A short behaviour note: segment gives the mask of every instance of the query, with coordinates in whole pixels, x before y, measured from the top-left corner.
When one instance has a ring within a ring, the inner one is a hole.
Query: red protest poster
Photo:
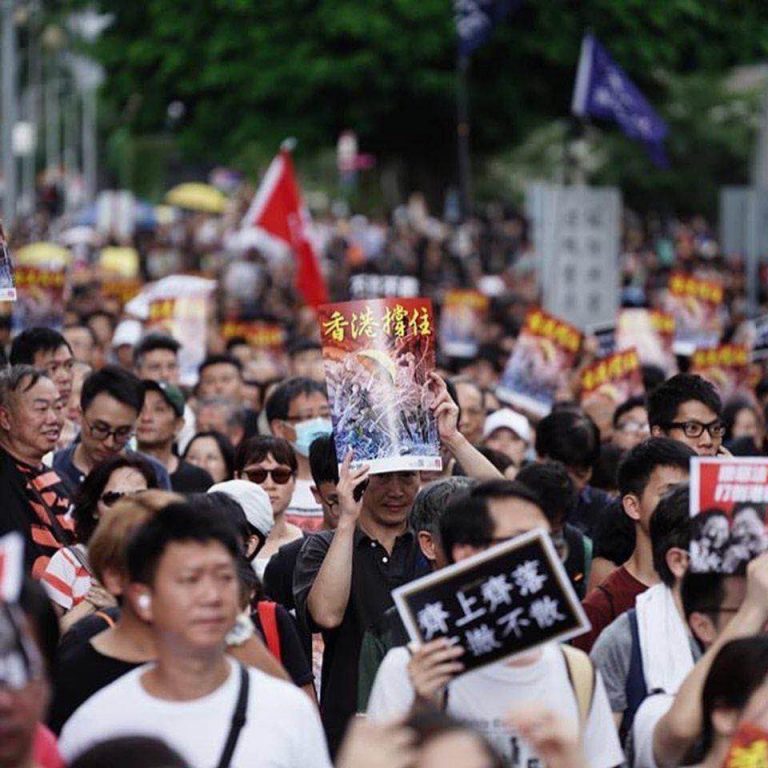
[[[582,402],[595,395],[601,395],[610,399],[617,405],[634,396],[643,394],[644,390],[641,372],[641,366],[638,354],[634,347],[630,349],[615,353],[597,361],[583,370],[581,377],[581,396]]]
[[[750,383],[751,374],[750,363],[750,350],[746,345],[736,344],[725,344],[707,349],[699,349],[694,352],[690,372],[698,374],[710,382],[718,389],[721,398],[724,402],[740,391],[751,396]]]
[[[435,369],[435,331],[431,302],[427,299],[390,299],[365,300],[321,305],[318,311],[326,379],[331,408],[337,454],[339,461],[352,449],[355,464],[367,463],[373,473],[415,470],[439,471],[442,467],[436,422],[430,410],[431,394],[428,387],[429,375]]]
[[[529,312],[512,354],[508,362],[497,391],[500,397],[521,409],[542,417],[550,412],[558,390],[565,382],[565,376],[573,366],[582,341],[582,334],[578,329],[566,322],[539,309]]]
[[[620,350],[632,348],[636,349],[642,365],[655,365],[660,367],[669,375],[677,371],[675,357],[672,349],[675,332],[675,319],[673,315],[659,311],[639,308],[623,309],[618,316],[616,336],[616,347]]]
[[[768,457],[696,457],[691,460],[690,491],[690,512],[693,519],[690,552],[690,568],[692,572],[714,572],[731,574],[742,572],[748,562],[768,548],[768,533],[766,529],[766,511],[768,503]]]
[[[489,305],[489,298],[478,291],[454,289],[446,292],[441,311],[439,341],[441,350],[446,356],[464,358],[472,357],[477,354]]]
[[[670,276],[665,304],[665,309],[675,316],[676,323],[675,338],[675,350],[678,354],[691,355],[695,349],[715,346],[719,341],[722,331],[722,319],[720,313],[720,308],[723,301],[723,287],[719,283],[680,273],[674,273]]]

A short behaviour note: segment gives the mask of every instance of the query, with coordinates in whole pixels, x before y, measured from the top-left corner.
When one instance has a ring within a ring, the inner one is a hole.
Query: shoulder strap
[[[250,680],[248,672],[244,665],[239,664],[240,676],[240,685],[239,692],[235,708],[233,712],[230,730],[221,755],[216,768],[229,768],[242,729],[246,722],[246,715],[249,691],[249,684]]]
[[[635,714],[648,694],[644,673],[636,609],[633,608],[627,611],[631,635],[631,647],[629,668],[625,685],[625,692],[627,705],[620,728],[622,734],[629,733]]]
[[[595,669],[588,655],[582,651],[567,645],[560,646],[564,658],[570,682],[576,699],[581,727],[584,728],[590,714],[595,688]]]
[[[97,610],[93,615],[100,618],[107,624],[108,628],[114,627],[116,622],[114,620],[109,614],[102,610]]]
[[[277,660],[282,663],[282,658],[280,636],[276,619],[277,603],[269,601],[260,601],[257,605],[257,610],[262,629],[268,649]]]

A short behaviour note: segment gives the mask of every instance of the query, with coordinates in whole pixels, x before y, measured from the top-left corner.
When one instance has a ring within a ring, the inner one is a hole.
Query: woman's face
[[[283,513],[289,505],[295,488],[295,476],[289,466],[277,462],[269,452],[265,458],[260,461],[252,463],[246,466],[241,474],[242,478],[259,484],[268,495],[270,499],[275,517]]]
[[[120,467],[112,472],[97,503],[97,516],[100,517],[124,495],[131,495],[148,488],[146,479],[139,471],[131,467]]]
[[[737,412],[734,422],[732,433],[733,438],[749,437],[756,438],[759,434],[760,428],[756,413],[750,408],[743,408]]]
[[[226,464],[215,438],[210,437],[197,438],[192,442],[184,459],[192,464],[209,472],[215,483],[223,482],[228,479]]]

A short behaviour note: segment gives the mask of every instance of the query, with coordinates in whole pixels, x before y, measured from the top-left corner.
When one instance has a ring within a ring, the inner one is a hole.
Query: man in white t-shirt
[[[471,724],[485,734],[513,768],[528,768],[539,765],[539,758],[509,727],[505,716],[512,707],[532,703],[546,706],[559,716],[579,722],[580,714],[576,693],[571,683],[564,653],[558,644],[548,643],[510,661],[495,663],[456,677],[461,671],[461,648],[449,646],[443,639],[423,645],[412,654],[404,647],[390,650],[379,669],[369,701],[368,715],[374,721],[386,721],[402,716],[421,702],[444,705],[448,713]],[[458,562],[498,542],[537,528],[549,529],[549,524],[534,493],[524,485],[509,480],[479,484],[465,497],[451,503],[440,520],[441,545],[451,561]],[[587,762],[593,768],[613,768],[624,761],[602,680],[597,673],[589,710],[581,730]]]
[[[239,552],[238,538],[226,519],[183,503],[174,503],[159,512],[138,531],[128,549],[128,564],[131,583],[127,595],[139,616],[153,625],[158,661],[133,670],[94,695],[73,714],[63,728],[59,745],[67,763],[97,742],[116,736],[145,735],[163,739],[186,759],[192,768],[212,768],[219,764],[230,734],[236,736],[230,768],[331,768],[318,713],[301,690],[249,667],[247,671],[225,655],[225,638],[239,611],[239,585],[236,562]],[[239,698],[243,697],[244,726],[237,732],[232,725]]]

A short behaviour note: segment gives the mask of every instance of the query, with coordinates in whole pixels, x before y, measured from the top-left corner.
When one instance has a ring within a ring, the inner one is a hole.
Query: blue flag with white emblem
[[[454,0],[454,4],[459,50],[460,55],[469,55],[489,38],[496,25],[503,20],[513,7],[519,4],[520,0]]]
[[[669,128],[623,70],[611,57],[605,48],[591,35],[586,35],[583,40],[572,104],[572,112],[579,117],[591,116],[613,120],[619,125],[628,137],[643,143],[654,163],[662,167],[668,166],[663,144]]]

